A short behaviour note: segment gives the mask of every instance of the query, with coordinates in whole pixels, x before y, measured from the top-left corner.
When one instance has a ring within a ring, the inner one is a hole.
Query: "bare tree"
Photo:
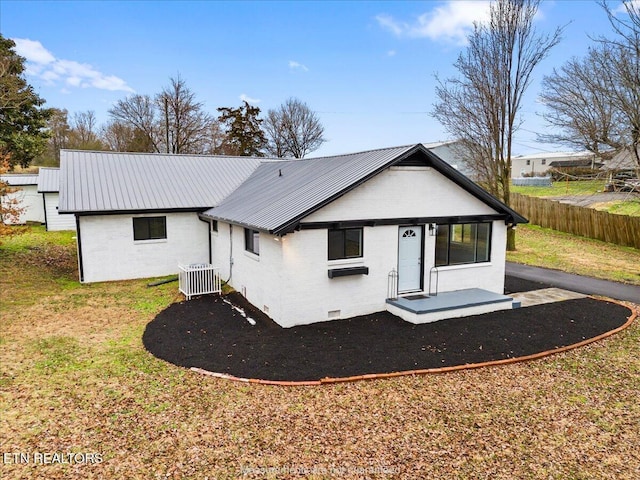
[[[157,107],[162,113],[164,132],[165,151],[173,153],[201,153],[207,140],[213,118],[203,110],[203,104],[196,101],[195,94],[186,85],[185,81],[179,77],[170,79],[170,85],[164,89],[156,98]]]
[[[159,130],[156,107],[150,96],[146,95],[135,94],[117,102],[109,111],[112,120],[119,122],[135,130],[145,137],[145,144],[149,147],[147,151],[152,152],[160,152],[160,139],[161,135]]]
[[[112,151],[131,152],[153,152],[153,146],[150,142],[148,136],[138,129],[120,121],[112,120],[101,128],[100,136],[105,145]]]
[[[543,116],[554,129],[553,133],[541,136],[542,140],[560,143],[588,150],[605,159],[623,148],[629,149],[640,173],[640,160],[638,150],[640,143],[640,8],[631,2],[623,4],[627,15],[616,16],[606,3],[601,3],[617,36],[612,39],[600,38],[584,59],[573,59],[544,79],[541,99],[547,108]]]
[[[620,147],[621,124],[618,112],[610,98],[607,76],[601,72],[602,66],[607,64],[611,53],[607,47],[601,45],[600,48],[592,48],[584,59],[573,58],[559,69],[554,69],[552,74],[543,78],[543,91],[539,99],[548,108],[543,115],[546,121],[553,127],[552,133],[538,136],[542,141],[563,144],[576,149],[585,149],[601,157],[606,155],[611,149]]]
[[[267,145],[266,150],[269,155],[280,158],[286,157],[290,154],[287,148],[286,139],[286,130],[281,119],[281,112],[271,109],[268,111],[263,123],[263,128],[267,141]]]
[[[560,40],[562,29],[558,28],[550,35],[539,34],[532,24],[538,9],[539,0],[496,0],[490,7],[489,24],[474,24],[473,32],[469,35],[467,48],[459,56],[455,64],[460,76],[443,82],[439,78],[436,93],[438,100],[434,107],[433,114],[452,136],[460,140],[462,148],[471,154],[472,160],[468,166],[473,169],[491,193],[508,205],[510,201],[511,154],[514,135],[522,123],[519,114],[523,97],[531,82],[531,76],[534,69]],[[515,232],[510,225],[507,237],[507,249],[515,250]]]
[[[610,23],[615,33],[615,38],[606,38],[602,37],[598,40],[611,54],[601,66],[610,90],[610,97],[624,128],[624,133],[620,136],[618,143],[623,144],[623,148],[628,148],[635,163],[637,173],[640,177],[640,3],[636,1],[625,1],[622,5],[625,11],[618,15],[612,11],[607,2],[603,0],[599,2],[607,14]]]
[[[93,111],[79,112],[74,113],[71,123],[71,130],[69,134],[68,147],[73,148],[87,150],[99,150],[103,148],[102,143],[98,137],[97,132],[97,122],[94,110]]]
[[[213,119],[208,126],[208,130],[203,139],[202,153],[209,155],[222,155],[226,153],[224,149],[226,134],[220,123],[217,119]]]
[[[68,148],[71,129],[68,122],[68,112],[66,109],[50,108],[51,115],[46,122],[46,128],[49,135],[45,151],[36,159],[36,163],[41,166],[59,166],[60,162],[60,149]]]
[[[264,123],[264,129],[268,138],[268,152],[278,157],[291,156],[295,158],[303,158],[309,153],[316,150],[326,141],[323,137],[324,129],[317,116],[305,103],[296,98],[289,98],[276,110],[269,110]]]

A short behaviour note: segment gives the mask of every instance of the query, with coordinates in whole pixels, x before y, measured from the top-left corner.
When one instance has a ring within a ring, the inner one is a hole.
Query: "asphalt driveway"
[[[640,287],[638,286],[592,278],[563,272],[555,270],[529,266],[510,262],[506,262],[506,266],[507,284],[510,277],[518,279],[531,281],[533,286],[536,282],[540,285],[545,284],[548,286],[556,287],[589,295],[598,295],[620,300],[629,301],[635,303],[640,303]]]

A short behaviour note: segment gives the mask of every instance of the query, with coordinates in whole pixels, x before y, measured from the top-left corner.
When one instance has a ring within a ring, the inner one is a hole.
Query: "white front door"
[[[399,227],[398,269],[398,292],[402,293],[414,291],[419,291],[421,287],[422,263],[422,235],[423,231],[421,226],[413,226],[409,227]]]

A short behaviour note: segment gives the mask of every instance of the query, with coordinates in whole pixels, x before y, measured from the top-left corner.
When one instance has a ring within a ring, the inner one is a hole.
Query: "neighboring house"
[[[543,175],[551,168],[585,167],[595,169],[599,168],[601,164],[596,161],[596,157],[592,152],[584,151],[582,152],[550,152],[512,157],[512,178],[518,178],[525,175],[534,176],[539,176]]]
[[[59,212],[76,214],[80,281],[91,282],[161,276],[177,273],[179,263],[207,263],[210,257],[208,223],[200,220],[198,214],[219,203],[245,180],[260,163],[260,159],[205,156],[81,151],[61,150],[60,199]]]
[[[59,168],[40,167],[39,171],[37,189],[38,193],[42,194],[43,200],[43,206],[46,231],[72,230],[76,230],[75,216],[71,214],[59,214],[59,196],[60,174]]]
[[[447,141],[427,143],[423,143],[424,146],[454,168],[469,178],[474,179],[474,173],[468,166],[467,162],[470,154],[465,152],[465,150],[460,141],[453,140],[451,141]]]
[[[632,172],[638,169],[638,166],[632,153],[632,148],[626,148],[621,150],[610,160],[605,162],[605,163],[601,168],[601,170],[606,170],[610,172],[614,172],[627,171]],[[637,154],[640,155],[640,146]]]
[[[420,144],[330,157],[286,161],[241,157],[219,157],[62,151],[61,211],[77,214],[80,273],[83,282],[157,276],[178,272],[178,264],[211,263],[219,267],[223,279],[279,324],[285,327],[378,312],[387,309],[402,316],[403,307],[388,302],[388,297],[420,294],[459,292],[458,301],[464,303],[479,292],[497,299],[500,303],[481,301],[475,313],[511,308],[510,298],[503,296],[507,226],[527,221]]]
[[[42,196],[38,191],[38,174],[5,174],[0,177],[2,181],[6,182],[9,186],[17,189],[17,191],[8,195],[7,197],[18,200],[18,207],[23,209],[18,221],[11,223],[24,224],[28,222],[44,223],[45,217]]]

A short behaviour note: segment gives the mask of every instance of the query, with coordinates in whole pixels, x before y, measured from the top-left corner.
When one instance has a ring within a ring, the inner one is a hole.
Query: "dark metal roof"
[[[260,158],[215,156],[83,151],[61,150],[60,195],[59,212],[70,213],[104,213],[136,211],[184,210],[203,210],[217,205],[243,182],[260,165]]]
[[[601,162],[594,162],[593,159],[577,159],[573,160],[556,160],[549,163],[550,167],[560,168],[565,167],[593,167],[598,168],[603,165]]]
[[[37,184],[39,193],[46,193],[59,192],[60,180],[60,169],[58,168],[41,167],[39,170],[38,180]]]
[[[16,186],[37,185],[38,181],[38,174],[5,174],[0,176],[0,180],[6,183],[11,186]]]
[[[422,145],[415,145],[382,149],[345,155],[279,162],[266,162],[261,164],[249,178],[217,206],[204,212],[203,216],[278,234],[285,234],[296,229],[300,220],[356,187],[385,169],[411,157],[433,167],[448,178],[499,212],[504,214],[515,223],[526,223],[527,220],[489,194]]]

